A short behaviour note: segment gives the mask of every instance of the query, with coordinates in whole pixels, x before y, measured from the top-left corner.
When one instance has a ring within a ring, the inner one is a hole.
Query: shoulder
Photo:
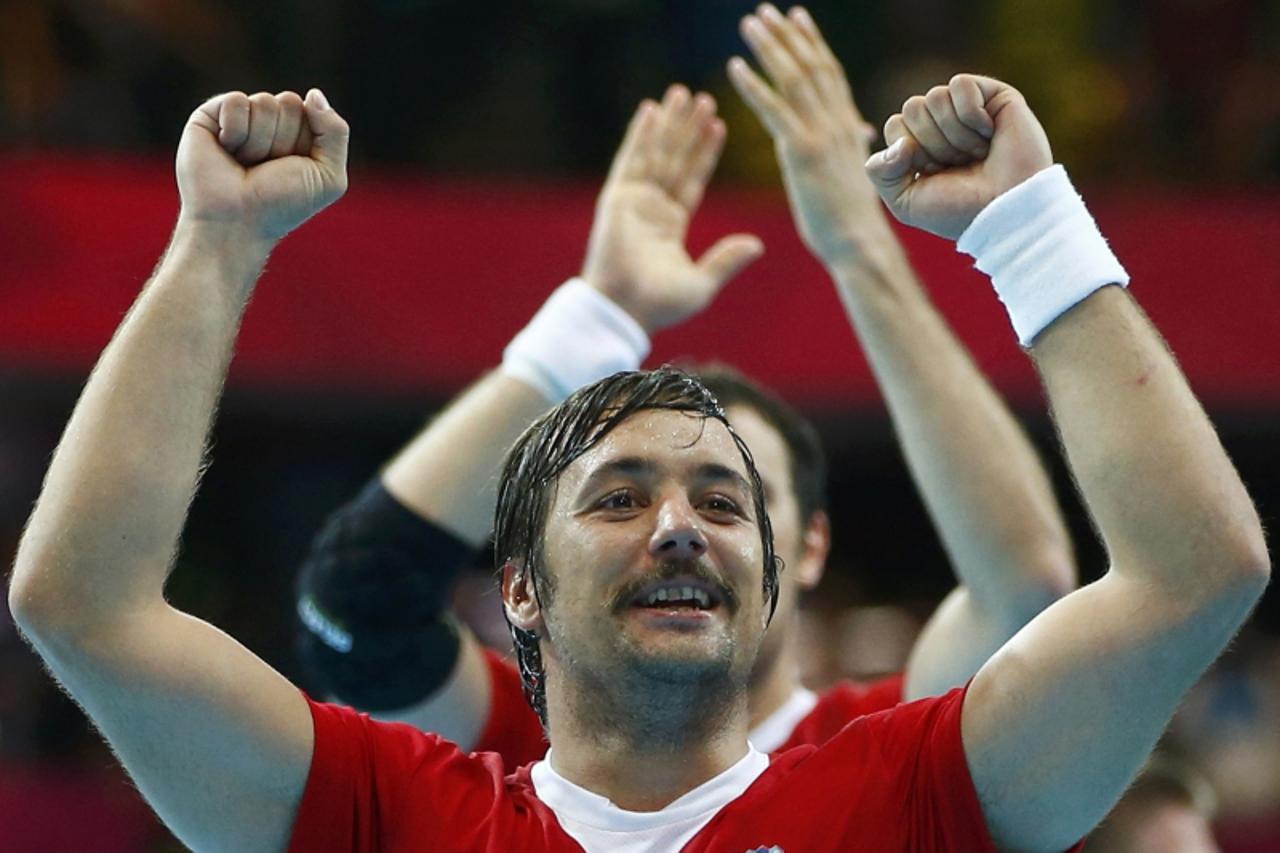
[[[309,700],[315,728],[315,752],[295,827],[291,851],[384,849],[391,837],[414,840],[405,849],[429,849],[441,839],[455,837],[460,832],[517,836],[532,829],[544,836],[547,825],[555,825],[554,816],[536,800],[526,778],[508,777],[499,755],[467,755],[450,742],[406,724],[378,722],[349,708]]]
[[[856,718],[821,745],[804,745],[775,755],[768,770],[711,825],[702,839],[719,843],[723,832],[735,843],[759,844],[763,838],[788,850],[827,851],[866,849],[937,851],[994,851],[964,756],[959,719],[964,697],[963,687],[941,697],[933,697]]]

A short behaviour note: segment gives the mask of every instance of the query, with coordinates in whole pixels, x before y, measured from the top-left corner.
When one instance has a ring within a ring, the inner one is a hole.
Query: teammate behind
[[[542,757],[546,747],[541,724],[523,699],[517,671],[478,643],[446,610],[451,581],[489,536],[500,455],[534,418],[573,389],[617,370],[638,368],[648,350],[649,336],[707,309],[714,294],[761,249],[748,235],[728,236],[696,263],[684,250],[685,234],[718,158],[724,132],[711,97],[674,86],[659,104],[641,104],[601,192],[582,275],[560,288],[507,349],[504,365],[456,399],[360,495],[327,523],[299,579],[300,650],[319,684],[340,701],[447,736],[466,750],[498,752],[510,770]],[[764,481],[782,572],[778,607],[753,674],[750,696],[752,744],[766,752],[827,739],[852,718],[961,685],[1021,626],[1076,584],[1071,546],[1047,478],[1026,436],[929,300],[892,230],[874,188],[862,168],[871,135],[846,88],[807,135],[810,157],[793,157],[798,129],[779,131],[779,155],[801,231],[843,235],[836,248],[809,242],[835,282],[889,406],[905,457],[961,582],[928,622],[902,676],[862,686],[846,682],[820,696],[802,687],[795,625],[798,591],[816,586],[823,572],[832,530],[825,509],[825,460],[815,429],[789,406],[734,373],[718,370],[701,374],[752,451]],[[753,48],[771,63],[775,49],[747,33]],[[824,72],[844,78],[831,57]]]

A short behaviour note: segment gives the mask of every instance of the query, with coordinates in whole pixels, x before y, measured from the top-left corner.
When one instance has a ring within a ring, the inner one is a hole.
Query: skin
[[[724,425],[678,413],[652,410],[627,419],[600,444],[572,464],[560,478],[546,528],[547,565],[557,594],[542,608],[532,593],[532,579],[507,568],[502,592],[512,622],[540,635],[548,679],[548,717],[555,769],[629,810],[656,810],[729,767],[746,754],[746,686],[768,616],[763,593],[763,551],[744,462]],[[724,603],[712,609],[670,617],[657,610],[617,604],[620,592],[673,574],[687,576],[696,572],[725,591]],[[614,470],[610,464],[624,458],[647,466],[643,471]],[[706,473],[713,464],[734,471],[735,477]]]
[[[808,13],[799,6],[786,15],[767,3],[742,20],[740,31],[756,59],[777,85],[771,86],[740,57],[728,63],[729,78],[772,137],[799,235],[829,273],[883,395],[906,461],[960,583],[932,615],[912,651],[905,670],[905,698],[912,699],[938,694],[964,683],[1012,635],[1049,604],[1076,587],[1074,553],[1046,473],[1025,434],[928,297],[891,228],[875,186],[863,167],[873,133],[859,111],[842,68]],[[976,157],[986,152],[985,142],[973,148]]]
[[[55,455],[19,550],[9,590],[10,611],[57,678],[89,713],[157,812],[186,844],[204,850],[279,850],[286,844],[315,744],[307,706],[296,688],[224,633],[167,605],[163,588],[202,466],[204,445],[244,307],[274,242],[343,193],[348,132],[345,122],[313,91],[305,105],[274,96],[223,95],[199,109],[185,129],[177,163],[183,209],[170,250],[91,375]],[[1183,695],[1230,640],[1264,591],[1271,569],[1258,516],[1208,421],[1161,340],[1127,291],[1106,286],[1054,321],[1031,346],[1075,477],[1112,560],[1106,576],[1049,606],[983,665],[965,694],[961,725],[965,754],[986,821],[998,846],[1012,850],[1063,850],[1097,823],[1136,773]],[[945,86],[953,111],[934,119],[945,133],[963,120],[974,91],[994,128],[985,160],[933,141],[906,111],[890,136],[890,152],[873,155],[866,167],[890,211],[940,236],[955,238],[989,202],[1053,162],[1040,125],[1015,88],[988,78],[960,74]],[[504,582],[504,602],[512,616],[533,629],[541,619],[557,652],[552,684],[552,748],[583,751],[561,770],[584,786],[620,751],[563,741],[556,731],[591,730],[591,720],[573,699],[579,670],[568,661],[591,656],[537,607],[528,583]],[[642,569],[663,524],[685,532],[695,526],[690,472],[680,449],[663,445],[676,426],[663,424],[628,447],[660,470],[657,510],[628,537],[630,561],[611,574]],[[741,613],[719,631],[748,647],[764,630],[758,561],[744,561],[751,524],[709,532],[705,558],[743,595]],[[739,692],[690,762],[700,777],[746,751],[746,696]],[[737,654],[724,655],[722,640],[670,636],[666,626],[647,655],[675,666],[722,664],[732,684]],[[615,802],[639,805],[683,792],[678,768],[647,769],[612,778]],[[277,139],[280,111],[301,110],[312,139]],[[252,141],[254,151],[290,153],[242,164],[234,156]],[[603,562],[605,534],[595,530],[582,546]],[[592,577],[561,554],[564,577]],[[736,464],[727,454],[694,446],[726,467]],[[912,164],[937,164],[931,175]],[[555,517],[549,531],[571,523]]]
[[[906,699],[938,694],[967,681],[995,650],[1038,612],[1077,585],[1072,547],[1045,472],[1029,440],[926,295],[891,228],[874,185],[863,169],[872,132],[858,111],[841,69],[809,18],[801,18],[824,67],[790,88],[794,98],[813,104],[804,121],[773,119],[768,103],[787,104],[740,60],[730,63],[731,79],[773,134],[797,228],[830,273],[886,399],[908,465],[960,582],[927,623],[905,669]],[[659,104],[643,102],[627,131],[599,199],[581,278],[616,302],[653,335],[707,309],[717,291],[763,250],[757,239],[730,234],[695,262],[684,248],[685,236],[723,146],[724,131],[711,98],[673,85]],[[499,462],[506,448],[549,404],[535,389],[499,372],[487,376],[453,402],[395,458],[382,475],[384,484],[402,503],[478,548],[491,527]],[[778,608],[751,681],[750,709],[753,728],[782,707],[801,685],[795,624],[798,592],[818,585],[830,546],[831,523],[823,511],[803,519],[796,504],[788,455],[781,435],[746,406],[728,413],[756,458],[767,489],[777,551],[784,562]],[[450,680],[422,703],[379,716],[441,733],[468,749],[476,744],[490,710],[489,672],[474,637],[465,632],[458,663]],[[763,64],[774,69],[786,62],[776,9],[742,31]]]

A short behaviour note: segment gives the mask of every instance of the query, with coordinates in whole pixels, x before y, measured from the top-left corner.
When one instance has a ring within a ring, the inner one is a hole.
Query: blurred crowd
[[[726,58],[744,49],[735,23],[752,5],[728,0],[492,0],[486,3],[428,0],[249,2],[242,0],[3,0],[0,4],[0,145],[166,152],[191,105],[219,90],[324,87],[356,128],[354,156],[366,163],[413,164],[435,172],[531,176],[598,173],[635,103],[677,80],[721,95],[732,135],[751,144],[730,145],[724,171],[740,181],[772,181],[775,167],[759,129],[731,94],[723,71]],[[1085,181],[1168,182],[1240,186],[1280,180],[1280,2],[1270,0],[1145,0],[1122,4],[1083,0],[853,3],[818,0],[809,5],[845,63],[866,116],[877,126],[910,95],[965,69],[1014,81],[1043,119],[1059,159]]]

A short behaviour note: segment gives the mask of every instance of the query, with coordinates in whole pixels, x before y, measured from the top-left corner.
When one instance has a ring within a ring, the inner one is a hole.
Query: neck
[[[757,669],[753,672],[749,692],[749,729],[755,729],[786,703],[801,685],[799,674],[798,653],[794,639],[795,631],[787,633],[777,653],[770,657],[760,659]]]
[[[607,798],[621,809],[641,812],[658,810],[728,769],[747,754],[748,718],[745,689],[702,684],[656,684],[627,689],[621,684],[565,684],[565,678],[548,679],[548,736],[552,746],[554,770],[571,782]]]

